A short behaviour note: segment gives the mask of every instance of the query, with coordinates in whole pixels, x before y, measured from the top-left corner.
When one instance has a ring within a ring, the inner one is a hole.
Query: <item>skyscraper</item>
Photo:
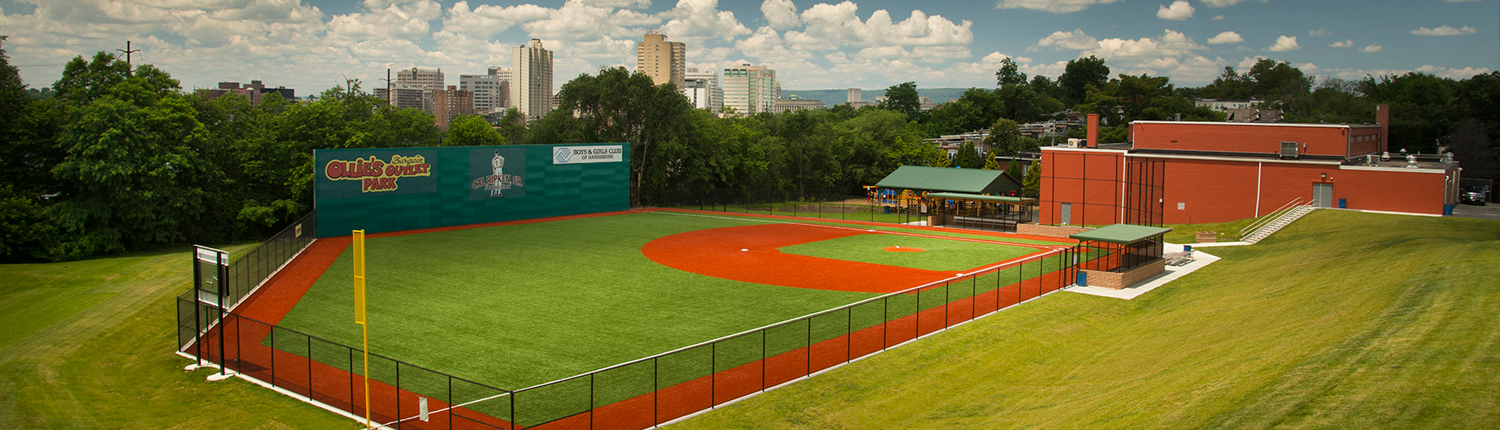
[[[666,42],[666,35],[660,34],[658,30],[653,30],[644,36],[644,41],[637,43],[637,72],[645,74],[651,77],[654,84],[659,85],[671,82],[681,89],[684,85],[685,71],[685,44],[681,42]]]
[[[433,108],[431,112],[434,116],[435,124],[438,128],[446,130],[452,120],[461,115],[475,115],[473,91],[461,90],[454,86],[449,86],[444,90],[430,90]]]
[[[719,113],[723,104],[723,94],[716,71],[700,72],[696,68],[691,68],[686,71],[683,84],[678,87],[697,109],[707,109],[714,113]]]
[[[775,100],[779,98],[780,87],[775,75],[775,71],[763,66],[754,66],[747,63],[738,66],[725,69],[723,79],[723,105],[728,108],[733,108],[736,114],[747,115],[773,111]]]
[[[440,69],[432,70],[413,67],[414,68],[400,70],[396,71],[396,82],[402,84],[407,88],[413,88],[425,90],[441,90],[444,86],[444,75]]]
[[[539,118],[552,111],[553,86],[552,88],[553,60],[552,52],[544,49],[539,39],[531,39],[529,45],[512,47],[511,89],[510,106],[531,118]]]
[[[505,110],[509,95],[509,82],[494,74],[485,74],[483,75],[460,75],[460,89],[473,92],[474,111],[481,114],[487,114]]]

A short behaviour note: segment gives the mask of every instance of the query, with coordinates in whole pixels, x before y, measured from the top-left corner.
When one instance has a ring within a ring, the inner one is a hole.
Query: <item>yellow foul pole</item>
[[[364,360],[364,393],[366,428],[371,428],[370,412],[369,375],[368,359],[369,355],[368,338],[368,329],[366,315],[366,288],[364,244],[364,230],[353,230],[353,280],[355,300],[355,323],[362,325]]]

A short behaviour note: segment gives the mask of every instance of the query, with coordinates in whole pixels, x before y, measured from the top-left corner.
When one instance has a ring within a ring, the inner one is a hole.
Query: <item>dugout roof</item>
[[[1152,237],[1164,234],[1172,230],[1168,228],[1156,227],[1128,224],[1115,224],[1072,235],[1068,237],[1082,241],[1094,241],[1121,244],[1130,244],[1142,241]]]
[[[1005,196],[995,196],[960,193],[950,193],[944,192],[942,193],[933,193],[927,194],[927,197],[934,198],[954,200],[965,200],[998,203],[1006,203],[1015,204],[1035,202],[1038,199],[1032,198]]]
[[[918,166],[902,166],[875,184],[881,188],[919,190],[937,192],[976,194],[998,194],[1021,189],[1020,182],[1003,171],[994,170],[945,168]]]

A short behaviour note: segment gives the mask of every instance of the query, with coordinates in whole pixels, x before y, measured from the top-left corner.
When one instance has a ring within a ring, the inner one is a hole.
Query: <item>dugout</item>
[[[883,191],[892,190],[896,193],[922,196],[899,209],[908,213],[928,215],[928,225],[950,225],[968,228],[1014,231],[1017,224],[1030,222],[1035,218],[1036,199],[1020,197],[1021,183],[1004,171],[916,166],[902,166],[877,183],[876,187]]]
[[[1068,236],[1079,241],[1074,250],[1074,255],[1083,255],[1083,261],[1079,262],[1080,280],[1086,280],[1086,285],[1117,289],[1128,287],[1164,272],[1166,261],[1163,257],[1163,236],[1172,229],[1166,228],[1127,224],[1114,224]]]

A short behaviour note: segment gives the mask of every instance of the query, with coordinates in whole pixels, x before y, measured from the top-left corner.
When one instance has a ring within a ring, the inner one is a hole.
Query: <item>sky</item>
[[[359,78],[366,90],[382,84],[388,68],[441,68],[449,85],[457,85],[459,74],[484,74],[491,65],[510,66],[511,48],[537,38],[554,53],[555,86],[603,67],[622,66],[634,71],[635,45],[648,30],[659,29],[671,41],[686,42],[688,66],[708,71],[745,63],[773,67],[784,89],[884,88],[911,80],[920,88],[992,88],[1001,59],[1013,58],[1027,75],[1059,76],[1068,60],[1092,55],[1105,59],[1113,73],[1165,75],[1177,86],[1200,86],[1210,82],[1229,65],[1243,72],[1259,58],[1286,61],[1319,78],[1359,79],[1417,71],[1458,79],[1500,69],[1500,0],[1118,0],[854,1],[582,0],[521,2],[431,0],[0,0],[0,35],[10,36],[2,45],[30,87],[51,86],[71,58],[121,50],[131,41],[133,63],[151,63],[177,77],[185,89],[216,87],[218,82],[261,80],[267,85],[294,88],[301,97]]]

